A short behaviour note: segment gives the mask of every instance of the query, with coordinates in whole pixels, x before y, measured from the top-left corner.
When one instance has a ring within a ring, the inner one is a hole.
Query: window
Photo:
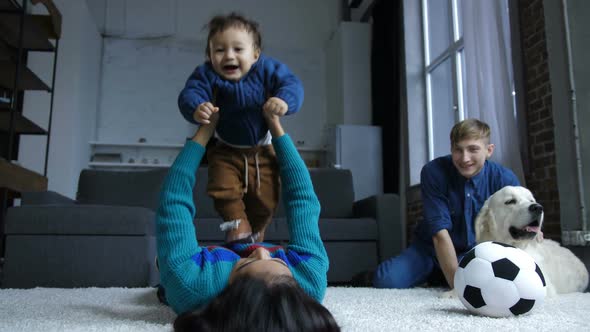
[[[461,14],[461,0],[422,0],[422,26],[424,46],[424,73],[426,108],[428,155],[428,160],[450,153],[448,133],[455,123],[465,118],[465,110],[464,101],[465,63],[462,55],[464,47]]]
[[[488,123],[496,135],[494,159],[510,168],[522,179],[522,163],[517,142],[525,142],[518,134],[526,132],[517,130],[518,119],[522,114],[517,112],[514,87],[513,62],[509,20],[510,14],[506,0],[484,1],[444,0],[404,0],[403,6],[406,79],[407,117],[406,137],[408,142],[403,161],[407,168],[407,185],[412,186],[418,184],[422,166],[432,159],[450,153],[449,132],[454,124],[469,117],[477,117]]]

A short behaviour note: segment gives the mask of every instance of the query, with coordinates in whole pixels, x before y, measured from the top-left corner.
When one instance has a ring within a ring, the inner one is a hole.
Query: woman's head
[[[272,279],[278,276],[283,276],[281,275],[292,277],[292,273],[285,261],[284,261],[279,258],[273,258],[268,250],[263,247],[259,247],[253,251],[248,257],[239,260],[231,271],[229,281],[231,283],[243,276],[248,276],[255,277],[266,280],[267,279]]]
[[[294,331],[341,331],[330,312],[318,302],[307,294],[303,290],[292,277],[282,275],[269,279],[245,276],[236,279],[218,296],[202,310],[185,313],[179,316],[174,323],[174,330],[179,332],[190,331]]]
[[[210,61],[216,73],[228,80],[237,81],[243,77],[250,69],[253,64],[257,61],[260,55],[262,47],[261,33],[259,32],[258,23],[247,19],[236,13],[232,13],[228,15],[221,15],[213,17],[208,24],[209,31],[207,40],[206,55]]]

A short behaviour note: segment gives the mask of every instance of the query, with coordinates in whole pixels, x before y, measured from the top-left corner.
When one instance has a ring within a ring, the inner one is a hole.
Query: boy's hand
[[[208,102],[204,102],[199,105],[193,114],[193,117],[196,122],[202,124],[209,124],[210,122],[210,117],[215,113],[219,111],[219,108],[214,106],[212,103]]]
[[[266,112],[271,113],[277,116],[281,116],[285,115],[288,110],[288,106],[285,101],[279,98],[275,97],[270,97],[263,106],[263,112],[268,113]]]

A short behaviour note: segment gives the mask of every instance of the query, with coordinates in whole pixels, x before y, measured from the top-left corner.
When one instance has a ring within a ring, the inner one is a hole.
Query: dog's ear
[[[487,241],[492,240],[493,228],[495,228],[495,219],[493,213],[489,207],[489,199],[484,204],[484,205],[479,212],[477,217],[475,221],[475,228],[476,242],[479,243]]]

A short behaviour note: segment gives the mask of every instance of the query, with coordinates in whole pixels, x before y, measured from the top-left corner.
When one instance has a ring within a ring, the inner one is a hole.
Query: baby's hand
[[[271,113],[277,116],[281,116],[285,115],[288,110],[288,106],[285,101],[279,98],[275,97],[270,97],[263,106],[263,112],[267,113]]]
[[[219,108],[214,106],[212,103],[208,102],[204,102],[199,105],[195,111],[193,115],[194,120],[199,123],[202,124],[209,124],[211,115],[219,111]]]

